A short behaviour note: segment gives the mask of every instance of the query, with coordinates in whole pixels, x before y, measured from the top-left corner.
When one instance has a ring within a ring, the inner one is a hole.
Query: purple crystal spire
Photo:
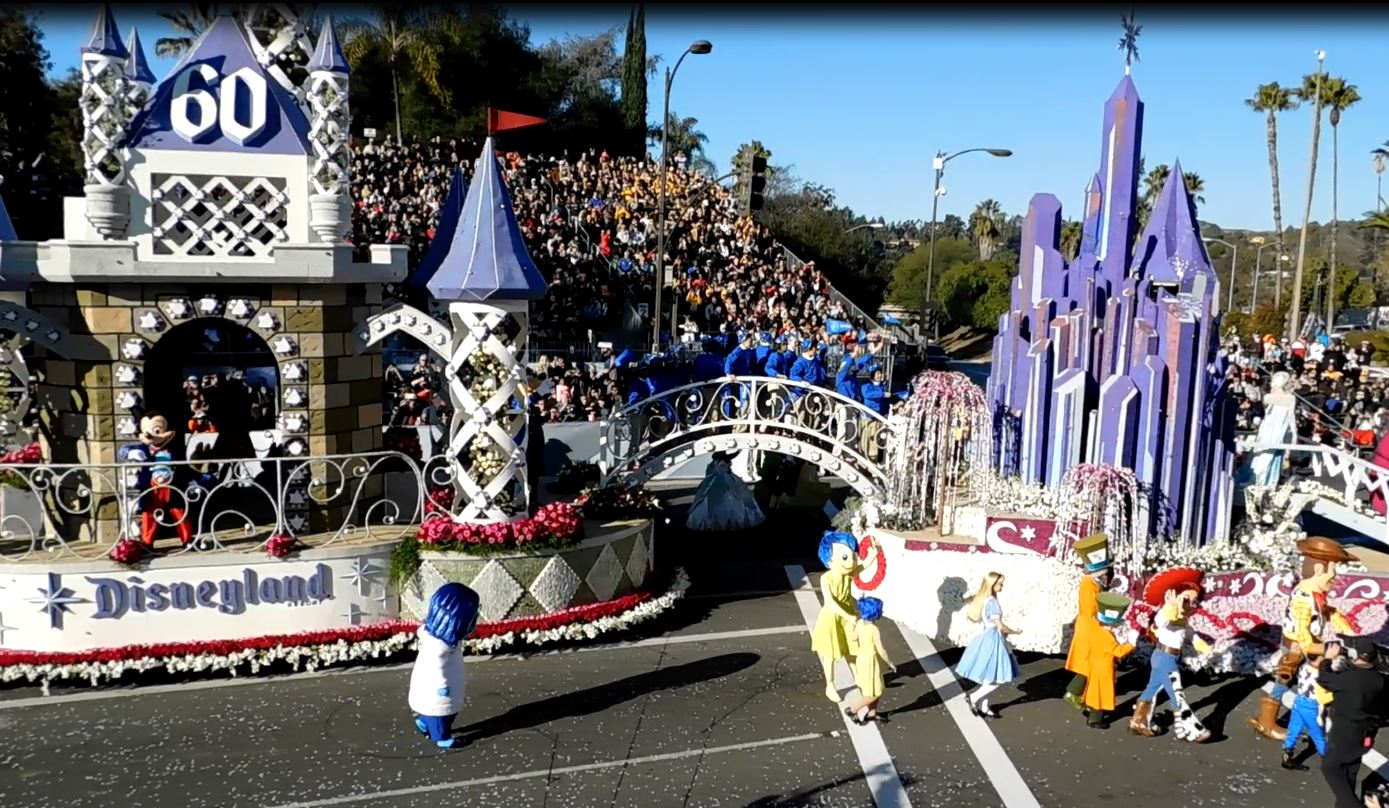
[[[1137,168],[1140,156],[1143,106],[1131,78],[1126,75],[1121,80],[1105,105],[1100,176],[1103,197],[1097,233],[1098,241],[1096,255],[1102,265],[1104,277],[1111,287],[1119,286],[1128,270],[1138,184]]]

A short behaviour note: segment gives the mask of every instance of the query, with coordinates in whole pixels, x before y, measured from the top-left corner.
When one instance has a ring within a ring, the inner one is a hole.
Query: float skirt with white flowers
[[[856,584],[857,593],[881,597],[886,615],[927,636],[963,647],[981,628],[965,618],[965,607],[988,571],[1005,575],[1005,587],[999,598],[1008,624],[1022,631],[1008,640],[1017,650],[1063,655],[1069,644],[1077,608],[1080,566],[1053,545],[1057,521],[991,513],[981,514],[982,540],[959,537],[935,541],[921,534],[862,527],[857,535],[875,537],[882,549],[880,567],[863,572]],[[1188,649],[1189,668],[1264,675],[1276,664],[1283,617],[1295,579],[1291,559],[1284,564],[1250,550],[1265,545],[1276,550],[1300,537],[1283,530],[1272,540],[1262,535],[1281,529],[1277,524],[1252,528],[1238,548],[1224,548],[1221,553],[1148,548],[1137,564],[1116,576],[1113,587],[1136,598],[1127,622],[1141,636],[1155,611],[1136,597],[1148,574],[1176,564],[1190,564],[1207,571],[1203,601],[1190,624],[1213,643],[1214,653],[1198,658]],[[1389,645],[1389,577],[1349,569],[1340,575],[1329,600],[1349,619],[1357,632]],[[1259,562],[1258,568],[1240,568],[1241,562]],[[1143,655],[1150,649],[1140,642]]]
[[[193,673],[257,674],[264,669],[287,665],[292,669],[311,671],[330,666],[386,660],[415,650],[418,622],[395,620],[363,626],[287,635],[264,636],[232,641],[180,642],[73,652],[44,652],[0,650],[0,682],[27,681],[41,683],[46,693],[52,682],[67,681],[97,685],[122,679],[125,675],[161,672],[174,674]],[[480,654],[596,639],[640,625],[671,609],[686,594],[691,581],[681,568],[662,587],[639,590],[614,599],[537,616],[481,624],[464,643],[467,653]]]

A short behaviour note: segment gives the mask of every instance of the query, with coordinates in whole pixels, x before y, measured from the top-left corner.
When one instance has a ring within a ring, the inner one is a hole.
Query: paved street
[[[959,657],[954,648],[935,656],[929,642],[885,623],[884,640],[901,673],[890,677],[882,708],[890,723],[866,728],[852,727],[824,697],[805,622],[818,606],[813,590],[791,592],[802,565],[817,580],[809,553],[817,527],[811,522],[771,526],[754,536],[699,543],[671,528],[664,552],[688,565],[696,584],[679,611],[621,644],[469,661],[468,706],[458,722],[472,742],[453,753],[436,750],[415,733],[405,701],[409,666],[372,667],[272,679],[207,681],[99,691],[76,688],[43,697],[34,689],[6,691],[0,703],[0,806],[232,806],[254,808],[367,805],[388,808],[411,806],[1009,806],[1322,806],[1328,797],[1319,773],[1281,771],[1276,745],[1255,738],[1242,721],[1253,708],[1254,680],[1194,681],[1187,691],[1218,737],[1205,747],[1129,736],[1120,724],[1105,732],[1083,728],[1081,718],[1057,697],[1066,678],[1058,660],[1024,656],[1021,687],[1003,689],[993,700],[1002,717],[989,723],[969,715],[947,668]],[[1128,710],[1145,673],[1131,670],[1120,680]]]

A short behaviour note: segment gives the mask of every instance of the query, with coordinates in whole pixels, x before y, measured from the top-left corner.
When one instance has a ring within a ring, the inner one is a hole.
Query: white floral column
[[[307,98],[312,113],[309,137],[314,152],[311,178],[313,192],[310,198],[311,226],[325,243],[342,244],[349,226],[348,201],[350,154],[349,149],[350,118],[349,105],[349,68],[339,46],[331,16],[325,20],[309,67],[310,71]]]
[[[82,89],[79,103],[83,121],[82,148],[85,170],[86,217],[104,239],[123,239],[129,222],[130,199],[126,181],[126,162],[121,143],[129,123],[129,97],[126,70],[129,53],[121,39],[109,6],[102,5],[89,41],[82,47],[81,68]]]
[[[450,425],[448,453],[456,491],[455,502],[462,504],[455,517],[463,521],[488,522],[503,521],[526,516],[529,494],[526,487],[526,436],[522,435],[526,423],[525,358],[528,329],[528,302],[506,300],[483,303],[454,301],[448,305],[453,337],[446,371],[455,415]]]

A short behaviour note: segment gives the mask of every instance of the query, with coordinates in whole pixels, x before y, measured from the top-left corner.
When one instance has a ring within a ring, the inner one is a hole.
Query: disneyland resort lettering
[[[331,570],[327,565],[319,564],[311,577],[289,576],[260,578],[255,569],[245,568],[241,577],[212,581],[161,583],[148,584],[138,576],[129,576],[124,581],[114,578],[85,576],[85,580],[96,587],[94,599],[97,607],[92,619],[119,619],[128,613],[161,612],[171,608],[177,610],[210,609],[229,615],[242,614],[249,606],[268,605],[291,605],[332,599]]]

